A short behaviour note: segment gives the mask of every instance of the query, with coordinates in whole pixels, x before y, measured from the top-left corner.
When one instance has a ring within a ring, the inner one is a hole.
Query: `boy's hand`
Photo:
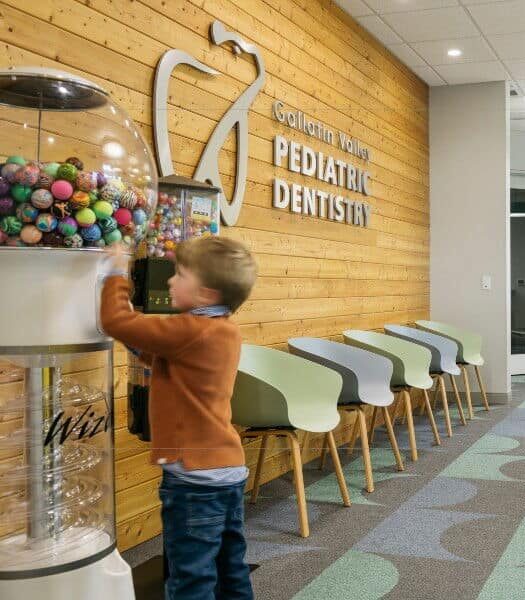
[[[112,269],[116,271],[121,271],[127,274],[130,256],[129,251],[123,244],[115,243],[105,248],[105,252],[111,262]]]

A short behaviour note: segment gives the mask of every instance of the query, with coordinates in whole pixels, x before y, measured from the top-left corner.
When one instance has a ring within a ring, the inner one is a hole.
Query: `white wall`
[[[509,360],[510,351],[509,236],[509,122],[507,86],[504,81],[478,84],[436,87],[430,89],[430,193],[431,217],[431,318],[452,323],[478,332],[483,336],[486,365],[483,370],[488,391],[494,393],[508,393],[510,389]],[[492,276],[492,290],[486,291],[481,289],[482,273]]]

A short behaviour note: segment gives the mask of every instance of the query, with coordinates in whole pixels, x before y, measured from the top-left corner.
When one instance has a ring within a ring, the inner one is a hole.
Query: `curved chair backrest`
[[[405,326],[397,325],[385,325],[384,329],[387,334],[395,336],[416,343],[425,347],[431,352],[432,356],[430,368],[430,373],[447,373],[458,376],[461,372],[456,363],[458,350],[458,344],[452,339],[423,330]]]
[[[420,328],[433,333],[447,337],[457,342],[459,348],[458,353],[457,362],[471,364],[479,366],[483,365],[484,361],[481,355],[482,339],[480,335],[473,332],[463,330],[447,323],[424,320],[419,320],[415,323]]]
[[[390,383],[393,371],[392,361],[386,358],[362,349],[319,338],[301,337],[288,340],[288,345],[291,353],[302,357],[337,371],[343,377],[343,387],[339,399],[339,404],[359,404],[364,403],[376,406],[388,406],[393,402],[394,396],[390,388]]]
[[[313,432],[327,432],[333,430],[339,422],[340,418],[337,409],[337,403],[342,387],[342,377],[332,370],[288,353],[266,347],[243,344],[240,362],[232,399],[232,422],[238,425],[250,427],[273,427],[286,426]]]
[[[431,359],[431,354],[429,350],[414,343],[381,333],[371,331],[350,330],[343,332],[344,343],[369,350],[375,353],[380,354],[392,360],[393,366],[392,387],[407,386],[425,389],[432,387],[432,380],[429,374],[429,370]]]

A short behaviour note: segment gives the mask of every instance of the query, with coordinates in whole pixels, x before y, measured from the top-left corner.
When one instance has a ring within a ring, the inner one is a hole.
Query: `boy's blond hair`
[[[227,305],[233,314],[248,298],[257,276],[257,269],[255,261],[248,249],[242,244],[234,240],[219,236],[211,236],[200,238],[195,238],[177,245],[175,263],[192,271],[200,280],[203,286],[220,292],[222,304]]]

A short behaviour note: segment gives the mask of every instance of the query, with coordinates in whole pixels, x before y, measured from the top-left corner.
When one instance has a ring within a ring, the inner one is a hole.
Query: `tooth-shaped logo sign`
[[[264,62],[257,48],[244,40],[237,34],[226,30],[221,22],[215,21],[210,28],[210,38],[215,45],[230,43],[235,54],[245,53],[253,56],[258,75],[252,83],[235,101],[217,124],[202,153],[194,175],[195,180],[207,182],[222,189],[222,184],[218,165],[220,151],[232,129],[236,130],[237,147],[235,185],[231,202],[226,197],[222,191],[220,196],[221,216],[225,225],[232,226],[237,222],[245,193],[248,161],[248,112],[256,96],[264,84],[265,76]],[[153,112],[154,136],[159,170],[162,177],[174,173],[168,131],[167,106],[169,80],[174,69],[181,64],[189,65],[205,73],[217,76],[218,72],[205,65],[190,55],[180,50],[170,50],[163,55],[157,66],[154,87]]]

